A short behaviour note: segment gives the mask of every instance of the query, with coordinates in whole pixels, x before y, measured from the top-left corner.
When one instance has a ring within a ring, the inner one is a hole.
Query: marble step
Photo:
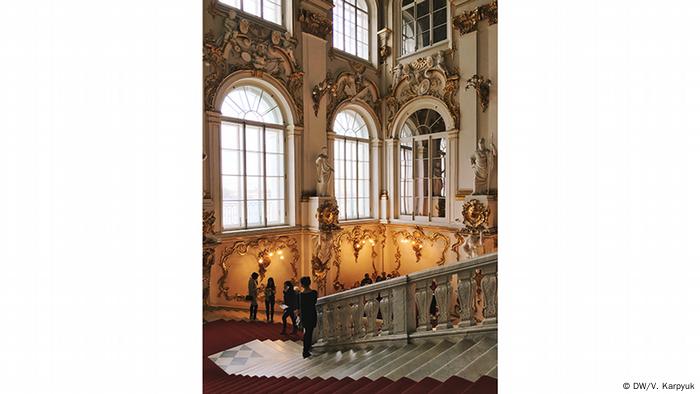
[[[412,372],[423,369],[425,364],[453,346],[454,344],[446,340],[444,340],[405,363],[396,368],[390,372],[383,375],[393,381],[396,381]]]
[[[340,380],[341,379],[346,377],[350,374],[349,370],[357,365],[362,365],[366,364],[370,360],[372,355],[377,353],[378,351],[374,349],[366,349],[362,350],[348,350],[354,353],[354,357],[351,357],[351,361],[332,369],[320,375],[321,378],[326,379],[334,377]]]
[[[409,344],[402,346],[393,348],[391,351],[378,358],[372,362],[367,364],[367,365],[351,374],[349,377],[356,380],[366,376],[368,374],[384,365],[391,360],[395,359],[397,355],[402,354],[415,348],[417,346]]]
[[[312,367],[316,365],[320,362],[325,362],[336,357],[339,352],[328,352],[320,355],[305,359],[302,358],[301,362],[296,365],[296,367],[289,369],[284,372],[284,376],[290,377],[299,372]]]
[[[486,375],[495,379],[499,378],[498,377],[497,374],[497,370],[498,366],[497,365],[493,367]]]
[[[328,359],[323,362],[315,362],[314,366],[308,369],[301,371],[296,374],[292,375],[299,378],[304,377],[308,377],[312,379],[339,366],[341,366],[353,359],[355,355],[354,352],[346,351],[344,352],[336,353],[335,357]]]
[[[442,367],[433,372],[428,376],[441,382],[442,382],[455,375],[463,369],[465,365],[467,365],[487,351],[496,344],[496,340],[488,337],[480,340],[471,347],[458,355],[448,362]]]
[[[498,357],[497,352],[497,343],[488,350],[482,354],[455,375],[474,382],[480,377],[486,374],[497,365],[497,361]]]
[[[389,347],[373,349],[365,355],[366,357],[353,365],[349,365],[345,368],[341,370],[335,371],[332,376],[339,379],[343,377],[348,377],[358,371],[372,364],[376,361],[382,359],[395,350],[397,348],[392,346],[393,347]]]
[[[313,359],[304,359],[300,351],[294,353],[290,360],[276,365],[269,365],[263,369],[262,368],[254,371],[256,373],[260,376],[273,377],[290,377],[293,372],[310,368],[314,363]],[[330,354],[324,354],[322,358],[331,358]]]
[[[448,349],[424,364],[424,368],[419,368],[405,376],[415,381],[421,381],[433,372],[437,370],[445,365],[475,344],[473,340],[465,338],[454,344]]]
[[[411,349],[389,360],[382,366],[367,374],[366,377],[372,380],[375,380],[383,376],[396,368],[435,346],[435,344],[430,343],[426,343],[417,346],[413,345],[409,345],[404,348],[405,349],[411,346],[416,346]]]

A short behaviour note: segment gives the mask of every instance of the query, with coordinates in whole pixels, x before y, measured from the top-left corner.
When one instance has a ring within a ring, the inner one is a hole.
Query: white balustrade
[[[446,335],[463,333],[467,330],[495,330],[497,326],[498,305],[497,294],[497,254],[493,253],[466,261],[437,267],[330,295],[319,299],[317,304],[319,323],[317,346],[347,345],[373,341],[405,341],[414,336]],[[451,309],[455,303],[459,303],[459,316],[452,316]],[[432,316],[430,308],[434,296],[436,303],[436,316]]]

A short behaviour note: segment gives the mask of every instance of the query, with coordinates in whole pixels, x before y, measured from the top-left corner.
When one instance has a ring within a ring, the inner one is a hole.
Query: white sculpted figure
[[[474,171],[475,176],[474,181],[474,185],[472,195],[486,195],[490,194],[490,179],[496,155],[496,150],[494,145],[492,142],[489,148],[487,148],[484,138],[479,138],[477,149],[471,157],[471,166]]]
[[[317,157],[316,161],[315,161],[317,169],[317,194],[319,197],[328,196],[330,195],[328,190],[333,174],[334,169],[331,166],[327,154],[327,148],[323,147],[321,153]]]

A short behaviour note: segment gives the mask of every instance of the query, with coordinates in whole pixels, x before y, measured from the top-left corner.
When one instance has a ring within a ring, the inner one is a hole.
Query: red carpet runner
[[[430,378],[426,378],[417,383],[405,377],[394,382],[386,378],[381,378],[374,381],[364,378],[356,380],[345,378],[340,380],[333,378],[328,379],[251,377],[235,375],[228,375],[211,361],[207,356],[256,339],[263,340],[296,340],[301,338],[280,335],[282,325],[278,323],[272,324],[260,322],[227,321],[220,320],[203,325],[203,390],[205,394],[233,393],[238,394],[257,393],[332,394],[444,394],[458,393],[471,394],[497,394],[497,380],[486,376],[473,382],[454,376],[442,383]]]

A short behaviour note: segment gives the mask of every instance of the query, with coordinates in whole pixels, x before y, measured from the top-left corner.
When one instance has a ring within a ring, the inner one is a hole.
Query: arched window
[[[334,143],[335,175],[335,193],[339,208],[341,220],[367,218],[371,216],[370,201],[370,157],[368,128],[363,119],[357,112],[350,110],[345,110],[338,113],[334,121],[333,130],[337,135]]]
[[[447,39],[447,0],[403,0],[401,9],[402,39],[402,55],[408,54],[414,52],[419,49],[438,43]]]
[[[218,0],[223,4],[238,9],[255,16],[260,17],[268,21],[281,25],[282,23],[282,0]]]
[[[400,187],[399,194],[401,215],[409,216],[413,219],[417,218],[446,218],[447,145],[447,136],[445,123],[439,113],[430,109],[422,109],[415,112],[407,119],[400,132],[400,156],[399,177]]]
[[[333,33],[333,46],[338,49],[364,59],[369,60],[369,15],[368,6],[365,0],[334,0]]]
[[[282,225],[286,223],[285,162],[285,149],[282,114],[277,103],[269,94],[254,86],[241,86],[233,89],[224,99],[221,110],[221,133],[220,138],[221,164],[222,225],[224,230],[241,229]]]

